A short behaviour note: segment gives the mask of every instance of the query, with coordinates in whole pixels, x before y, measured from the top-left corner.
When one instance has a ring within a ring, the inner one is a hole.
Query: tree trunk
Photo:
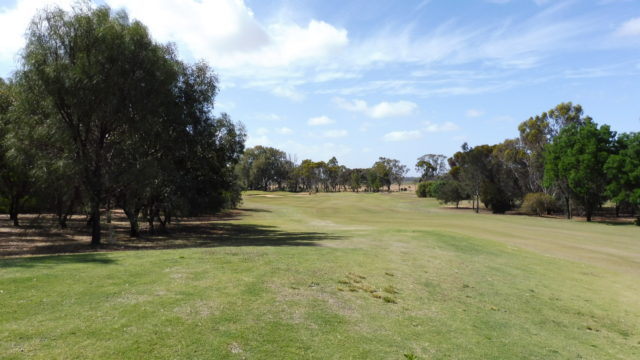
[[[571,219],[572,217],[572,213],[571,209],[570,198],[566,196],[565,197],[565,206],[567,219]]]
[[[98,200],[93,198],[91,206],[91,219],[92,231],[91,246],[94,247],[99,246],[101,242],[101,234],[100,211],[100,205]]]
[[[112,219],[111,214],[111,199],[110,199],[108,200],[107,201],[107,213],[106,222],[107,224],[111,224]]]
[[[18,216],[18,212],[15,210],[11,210],[10,213],[10,220],[14,221],[13,222],[13,226],[17,227],[21,226],[19,224]]]
[[[139,237],[139,224],[138,219],[140,210],[139,209],[127,210],[125,207],[124,211],[130,224],[130,237]]]
[[[67,214],[59,214],[58,219],[58,225],[61,229],[65,229],[68,227],[67,224]]]
[[[18,227],[19,225],[18,214],[19,216],[19,201],[18,201],[16,196],[12,196],[11,198],[9,210],[10,220],[12,220],[13,224],[13,226]]]

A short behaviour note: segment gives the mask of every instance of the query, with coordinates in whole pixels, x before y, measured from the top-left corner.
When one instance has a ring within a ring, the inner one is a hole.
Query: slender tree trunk
[[[154,225],[155,213],[153,209],[153,206],[152,206],[148,208],[147,213],[147,220],[149,227],[149,233],[151,234],[155,234],[155,227]]]
[[[112,220],[111,213],[111,199],[108,199],[107,202],[107,211],[106,222],[107,224],[111,224]]]
[[[10,217],[10,221],[11,219],[13,223],[13,226],[18,227],[19,225],[19,218],[18,220],[19,214],[19,203],[18,196],[12,196],[10,203],[9,213]]]
[[[476,192],[475,199],[475,209],[474,209],[476,213],[479,213],[479,205],[480,199],[478,194]]]
[[[92,231],[91,246],[95,247],[100,245],[101,241],[101,233],[100,210],[100,205],[98,199],[92,199],[91,210],[91,219]]]
[[[567,219],[571,219],[572,217],[571,206],[570,202],[570,198],[567,196],[565,196],[565,203],[566,215]]]
[[[13,226],[17,227],[21,226],[19,225],[18,212],[15,210],[11,210],[10,213],[10,220],[12,220],[13,224]]]

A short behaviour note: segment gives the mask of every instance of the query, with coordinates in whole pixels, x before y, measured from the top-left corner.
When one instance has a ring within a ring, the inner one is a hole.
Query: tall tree
[[[113,12],[107,7],[77,6],[72,12],[66,12],[58,7],[41,11],[33,20],[27,32],[27,44],[23,54],[21,75],[29,84],[31,89],[53,104],[57,118],[67,131],[75,147],[75,154],[80,170],[82,182],[88,196],[92,221],[92,245],[99,245],[101,236],[100,210],[112,186],[110,172],[116,159],[117,149],[127,137],[137,137],[162,117],[163,106],[172,96],[172,89],[177,77],[172,48],[155,44],[144,25],[136,21],[130,22],[125,12]]]
[[[573,196],[584,209],[587,220],[591,222],[594,210],[603,202],[607,178],[604,167],[612,150],[611,144],[615,134],[611,132],[608,125],[599,126],[588,117],[584,123],[574,122],[561,129],[553,141],[547,148],[545,156],[545,183],[549,185],[555,182],[567,187],[569,196]],[[570,215],[570,204],[567,209]],[[566,197],[565,201],[568,205],[569,201]]]

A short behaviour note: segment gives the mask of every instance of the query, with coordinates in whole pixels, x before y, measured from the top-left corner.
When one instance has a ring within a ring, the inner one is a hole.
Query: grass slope
[[[476,214],[462,210],[440,209],[434,201],[414,198],[411,194],[325,194],[309,195],[246,193],[244,203],[248,216],[232,221],[249,229],[263,229],[260,241],[235,243],[231,238],[223,246],[174,250],[140,251],[6,259],[0,260],[0,358],[53,358],[120,359],[159,358],[209,359],[280,359],[403,359],[406,353],[421,359],[481,358],[519,359],[640,359],[640,230],[632,226],[613,226],[528,217]]]

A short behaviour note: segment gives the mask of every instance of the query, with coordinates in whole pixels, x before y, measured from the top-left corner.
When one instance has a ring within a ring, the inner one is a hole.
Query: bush
[[[421,198],[426,198],[428,194],[428,182],[420,182],[417,187],[416,190],[416,195]]]
[[[443,184],[443,181],[426,181],[424,182],[420,182],[416,190],[417,197],[437,197],[440,190]]]
[[[520,210],[527,213],[531,214],[535,214],[539,216],[546,214],[550,214],[557,207],[557,203],[555,199],[550,195],[542,193],[529,193],[525,195],[525,196],[522,204]]]

